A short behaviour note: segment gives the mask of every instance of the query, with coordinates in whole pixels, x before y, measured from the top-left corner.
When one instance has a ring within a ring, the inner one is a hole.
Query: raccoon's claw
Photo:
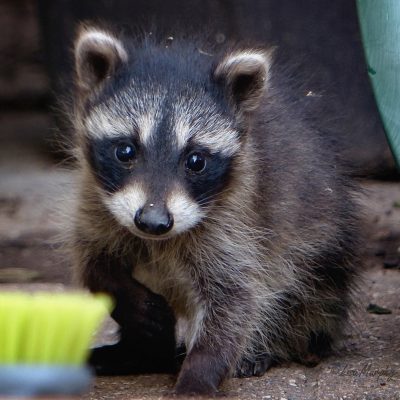
[[[254,376],[261,376],[265,374],[265,373],[275,362],[273,357],[266,353],[265,353],[252,357],[254,358],[249,358],[249,357],[242,359],[238,367],[234,376],[240,378],[244,378]]]

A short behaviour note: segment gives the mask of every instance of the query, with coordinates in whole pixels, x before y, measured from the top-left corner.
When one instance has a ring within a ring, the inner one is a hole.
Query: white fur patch
[[[213,152],[218,152],[225,156],[230,157],[237,153],[240,149],[240,143],[238,139],[238,133],[232,130],[224,130],[217,132],[203,132],[195,136],[193,141],[201,146],[204,146],[208,148]]]
[[[136,230],[135,228],[134,219],[137,211],[144,206],[147,200],[147,196],[142,185],[138,183],[131,184],[122,190],[110,196],[104,197],[104,202],[110,211],[120,224],[131,230]]]
[[[142,115],[137,118],[135,123],[137,125],[141,143],[145,144],[149,142],[150,141],[155,123],[155,119],[156,117],[155,112],[151,113],[150,113]]]
[[[85,46],[96,47],[100,47],[108,48],[106,47],[114,48],[117,52],[122,61],[127,61],[128,57],[127,53],[118,39],[117,39],[107,32],[95,29],[92,29],[85,31],[80,35],[76,44],[76,53],[80,53],[80,52]]]
[[[255,66],[264,65],[266,72],[268,72],[269,67],[268,63],[268,59],[267,55],[263,52],[250,50],[229,54],[224,60],[221,66],[223,68],[231,68],[234,66],[240,65],[242,70],[252,70]]]
[[[187,142],[190,137],[190,126],[186,119],[182,118],[177,118],[175,122],[175,127],[174,125],[175,132],[175,136],[178,149],[182,149],[186,147]]]
[[[167,200],[167,207],[169,211],[173,217],[174,223],[172,231],[178,234],[188,230],[196,225],[200,222],[204,215],[198,204],[189,198],[183,191],[174,189]]]
[[[90,136],[101,139],[106,137],[110,137],[124,135],[133,131],[133,126],[131,122],[127,119],[122,118],[113,116],[108,113],[100,108],[96,108],[96,109],[92,111],[88,117],[85,122],[85,126]]]
[[[128,137],[137,131],[141,143],[145,144],[150,141],[155,123],[156,114],[149,113],[137,116],[126,116],[125,118],[111,114],[108,110],[98,107],[91,112],[85,122],[85,127],[91,137],[95,137],[101,139],[107,137],[127,136]]]
[[[206,121],[211,128],[204,127],[199,124],[198,125],[190,123],[186,114],[183,114],[175,119],[175,136],[178,149],[184,149],[186,146],[189,139],[192,138],[194,144],[198,144],[199,146],[208,148],[213,153],[220,153],[225,156],[230,157],[240,150],[240,144],[237,132],[229,128],[219,117],[210,115],[210,120]]]
[[[204,306],[198,305],[195,315],[189,320],[188,328],[186,332],[186,342],[187,352],[189,353],[194,346],[203,329],[203,323],[205,315],[205,311]]]
[[[189,323],[187,319],[183,317],[178,317],[177,320],[175,327],[175,334],[176,342],[178,345],[185,344],[189,327]]]

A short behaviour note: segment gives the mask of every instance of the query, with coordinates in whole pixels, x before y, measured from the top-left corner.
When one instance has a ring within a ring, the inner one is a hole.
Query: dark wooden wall
[[[340,123],[340,129],[335,129],[334,133],[352,165],[364,174],[379,174],[393,170],[394,164],[387,145],[371,91],[364,62],[354,0],[131,0],[31,0],[1,0],[0,6],[13,10],[13,22],[5,25],[12,31],[6,52],[0,37],[0,56],[8,61],[0,64],[0,82],[14,88],[15,98],[24,97],[26,105],[30,101],[37,105],[47,101],[49,92],[40,63],[44,59],[56,98],[70,86],[72,68],[71,47],[76,25],[83,20],[100,20],[117,26],[124,31],[155,28],[166,35],[173,35],[178,31],[202,32],[207,31],[215,42],[220,43],[230,40],[244,40],[278,47],[277,54],[280,60],[296,65],[298,79],[306,82],[307,89],[323,96],[326,117]],[[21,57],[31,57],[30,62],[36,72],[35,79],[28,74],[16,84],[9,79],[25,62]],[[39,16],[41,43],[38,39],[37,16]],[[0,102],[4,102],[4,96],[0,95]]]

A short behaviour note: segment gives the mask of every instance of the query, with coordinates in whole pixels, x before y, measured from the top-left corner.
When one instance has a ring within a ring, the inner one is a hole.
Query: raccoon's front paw
[[[229,370],[229,366],[220,354],[200,345],[193,348],[184,361],[175,386],[175,394],[181,396],[212,396],[216,394],[219,386],[228,374]]]
[[[217,390],[217,385],[211,380],[207,379],[206,374],[202,376],[195,374],[188,373],[179,377],[174,390],[174,394],[178,396],[212,396],[216,394]]]
[[[272,366],[277,362],[267,353],[263,353],[253,357],[246,357],[241,360],[235,372],[234,377],[241,378],[256,376],[261,376]]]
[[[116,305],[111,315],[116,322],[120,325],[121,329],[135,335],[139,335],[146,340],[151,340],[155,342],[165,342],[165,338],[170,338],[170,342],[174,342],[175,330],[175,317],[173,311],[163,296],[154,293],[145,286],[134,280],[130,282],[129,291],[124,288],[114,293]]]
[[[166,338],[170,338],[169,341],[175,343],[175,317],[172,310],[163,297],[152,293],[144,302],[136,307],[136,309],[131,311],[131,315],[134,322],[133,322],[140,334],[150,340],[158,341],[166,341]]]

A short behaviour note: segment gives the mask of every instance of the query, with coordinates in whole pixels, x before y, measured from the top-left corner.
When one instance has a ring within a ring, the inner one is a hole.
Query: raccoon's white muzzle
[[[104,202],[109,210],[119,223],[127,228],[134,234],[144,239],[156,240],[167,239],[171,237],[184,232],[192,228],[200,222],[204,215],[203,211],[198,204],[187,195],[183,189],[174,189],[169,192],[165,201],[152,202],[147,194],[143,184],[136,182],[115,193],[104,198]]]

